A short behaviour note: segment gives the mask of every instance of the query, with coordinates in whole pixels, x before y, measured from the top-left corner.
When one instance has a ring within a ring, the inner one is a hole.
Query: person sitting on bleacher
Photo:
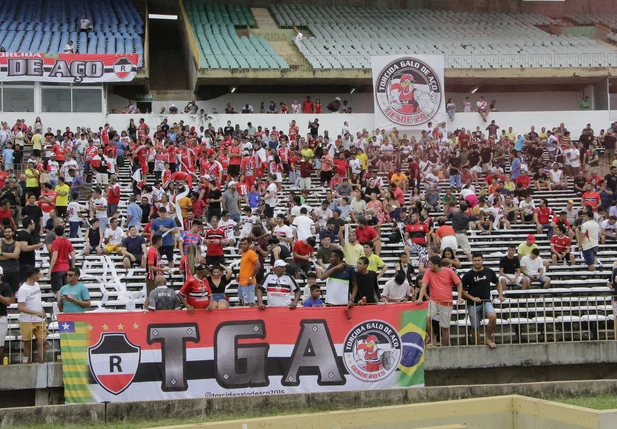
[[[549,289],[551,280],[548,276],[544,275],[545,269],[543,261],[539,256],[540,252],[539,248],[534,248],[528,255],[523,257],[520,262],[521,264],[521,271],[528,280],[530,285],[535,282],[540,282],[545,289]]]
[[[118,226],[120,221],[116,218],[110,218],[110,227],[105,230],[104,237],[105,245],[104,250],[104,254],[110,254],[115,253],[120,254],[122,249],[122,240],[125,235],[123,230]]]
[[[549,207],[547,198],[540,199],[539,207],[535,209],[534,214],[534,222],[536,225],[536,233],[541,234],[542,232],[546,232],[549,239],[552,237],[553,233],[551,225],[551,220],[555,215],[554,211]]]
[[[85,238],[84,255],[88,257],[91,253],[95,253],[98,255],[103,255],[103,246],[104,242],[103,237],[103,232],[100,226],[100,221],[96,218],[92,218],[89,222],[91,226],[88,230]]]
[[[499,288],[499,294],[498,298],[500,301],[504,301],[503,292],[507,286],[521,285],[523,289],[527,289],[529,286],[529,281],[521,272],[520,261],[516,254],[516,247],[514,244],[510,244],[507,251],[507,255],[501,258],[499,264],[499,281],[501,288]]]
[[[122,246],[120,253],[123,257],[123,267],[128,270],[134,265],[138,265],[145,269],[146,263],[146,241],[144,237],[138,234],[137,227],[135,226],[129,226],[129,236],[124,238],[122,241]]]
[[[550,238],[550,243],[552,263],[555,265],[559,262],[569,262],[570,266],[576,264],[574,255],[571,251],[571,240],[566,234],[566,228],[563,224],[556,227],[558,233]]]

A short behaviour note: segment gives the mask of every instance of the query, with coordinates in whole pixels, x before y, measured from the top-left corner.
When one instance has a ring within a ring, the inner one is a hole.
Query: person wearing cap
[[[266,292],[268,306],[273,307],[289,307],[291,310],[296,308],[301,296],[301,290],[294,278],[286,273],[287,269],[287,263],[283,260],[275,260],[272,271],[266,276],[261,284],[256,288],[257,306],[260,310],[264,310],[266,307],[263,302],[263,293]]]
[[[154,283],[156,287],[149,294],[148,310],[152,311],[159,310],[177,310],[181,308],[181,302],[176,292],[168,287],[167,288],[165,277],[161,275],[155,277]]]
[[[201,263],[195,266],[195,275],[188,278],[179,291],[179,297],[182,303],[187,309],[188,313],[193,314],[195,309],[204,309],[213,310],[210,306],[212,292],[209,283],[207,279],[208,269],[205,264]]]
[[[520,244],[517,248],[517,252],[519,260],[526,256],[530,254],[532,250],[538,248],[534,234],[529,234],[526,239],[526,241]]]

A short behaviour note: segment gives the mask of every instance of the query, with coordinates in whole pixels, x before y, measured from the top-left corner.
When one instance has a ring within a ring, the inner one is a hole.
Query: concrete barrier
[[[420,403],[511,395],[520,395],[541,398],[605,395],[617,395],[617,380],[594,380],[585,381],[466,386],[432,387],[413,389],[402,389],[289,395],[255,396],[167,401],[153,401],[99,404],[61,405],[40,407],[0,408],[0,427],[19,426],[29,426],[39,424],[57,425],[63,423],[106,422],[132,422],[141,421],[145,418],[151,421],[163,420],[172,417],[208,419],[222,419],[241,415],[247,418],[274,413],[287,414],[291,412],[352,410],[364,407],[370,407]]]

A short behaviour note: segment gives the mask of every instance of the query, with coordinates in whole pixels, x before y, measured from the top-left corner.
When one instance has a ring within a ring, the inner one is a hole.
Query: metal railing
[[[519,291],[516,295],[512,295],[502,302],[496,299],[475,303],[471,305],[454,303],[450,327],[450,341],[453,346],[485,345],[486,339],[492,329],[492,340],[498,344],[515,344],[556,343],[615,340],[616,337],[612,298],[611,294],[583,295],[570,294],[557,296],[531,290],[532,297]],[[489,302],[495,312],[495,322],[492,322],[482,306]],[[480,316],[478,329],[472,315],[476,310]],[[439,337],[436,323],[433,321],[432,331]],[[476,330],[480,341],[476,343]]]

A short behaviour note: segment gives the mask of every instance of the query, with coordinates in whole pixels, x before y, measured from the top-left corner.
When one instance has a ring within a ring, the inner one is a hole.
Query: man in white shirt
[[[120,221],[116,218],[111,218],[110,223],[110,227],[105,230],[104,235],[105,245],[104,252],[105,254],[120,253],[122,246],[122,241],[125,236],[124,231],[118,226]]]
[[[605,244],[607,241],[612,242],[617,242],[617,217],[611,216],[610,218],[603,220],[600,226],[601,228],[601,244]]]
[[[280,241],[280,244],[286,247],[291,250],[291,246],[294,240],[294,236],[292,228],[285,224],[285,215],[281,213],[278,213],[275,219],[277,224],[273,230],[273,235],[277,237]]]
[[[294,219],[292,226],[294,228],[295,234],[298,240],[305,240],[315,234],[315,227],[314,223],[308,216],[308,212],[306,208],[302,206],[299,216]]]
[[[66,54],[70,54],[74,53],[73,42],[74,41],[69,41],[67,45],[65,45],[64,49],[64,53]]]
[[[292,110],[292,113],[296,114],[300,114],[301,112],[301,107],[302,107],[298,102],[298,100],[294,100],[291,106]]]
[[[600,226],[594,219],[594,215],[593,211],[589,210],[584,213],[585,222],[582,225],[577,235],[577,240],[579,244],[579,250],[582,250],[582,254],[589,271],[595,271],[596,258],[599,244]]]
[[[77,162],[73,159],[71,153],[66,153],[65,156],[65,161],[61,168],[61,174],[64,178],[66,183],[70,185],[74,179],[69,175],[69,169],[74,169],[78,175],[79,169]]]
[[[568,185],[562,170],[559,169],[559,165],[554,162],[552,170],[549,171],[549,180],[550,178],[549,187],[549,191],[555,189],[566,189]]]
[[[278,187],[276,183],[276,175],[269,175],[268,180],[269,184],[266,190],[266,195],[264,200],[265,204],[265,208],[264,213],[268,219],[272,219],[274,216],[274,209],[277,204],[277,195]]]
[[[93,191],[93,196],[91,202],[92,209],[94,212],[94,217],[98,219],[100,223],[100,228],[105,231],[107,224],[107,208],[108,204],[106,199],[102,195],[102,190],[99,188],[95,188]]]
[[[542,260],[539,256],[540,252],[538,248],[534,248],[529,255],[523,257],[520,262],[521,268],[521,273],[528,279],[529,283],[538,282],[542,283],[545,289],[549,289],[551,280],[548,276],[544,275],[544,265]]]
[[[40,276],[39,269],[27,264],[22,270],[26,280],[20,287],[17,293],[18,310],[20,313],[19,319],[20,323],[20,332],[22,337],[24,354],[29,365],[33,360],[32,351],[32,339],[37,338],[38,362],[42,364],[45,359],[45,346],[47,333],[46,314],[43,308],[41,291],[38,282]]]
[[[332,217],[333,213],[329,206],[328,201],[323,201],[321,206],[315,209],[312,214],[314,221],[318,224],[320,228],[326,228],[327,220]]]

